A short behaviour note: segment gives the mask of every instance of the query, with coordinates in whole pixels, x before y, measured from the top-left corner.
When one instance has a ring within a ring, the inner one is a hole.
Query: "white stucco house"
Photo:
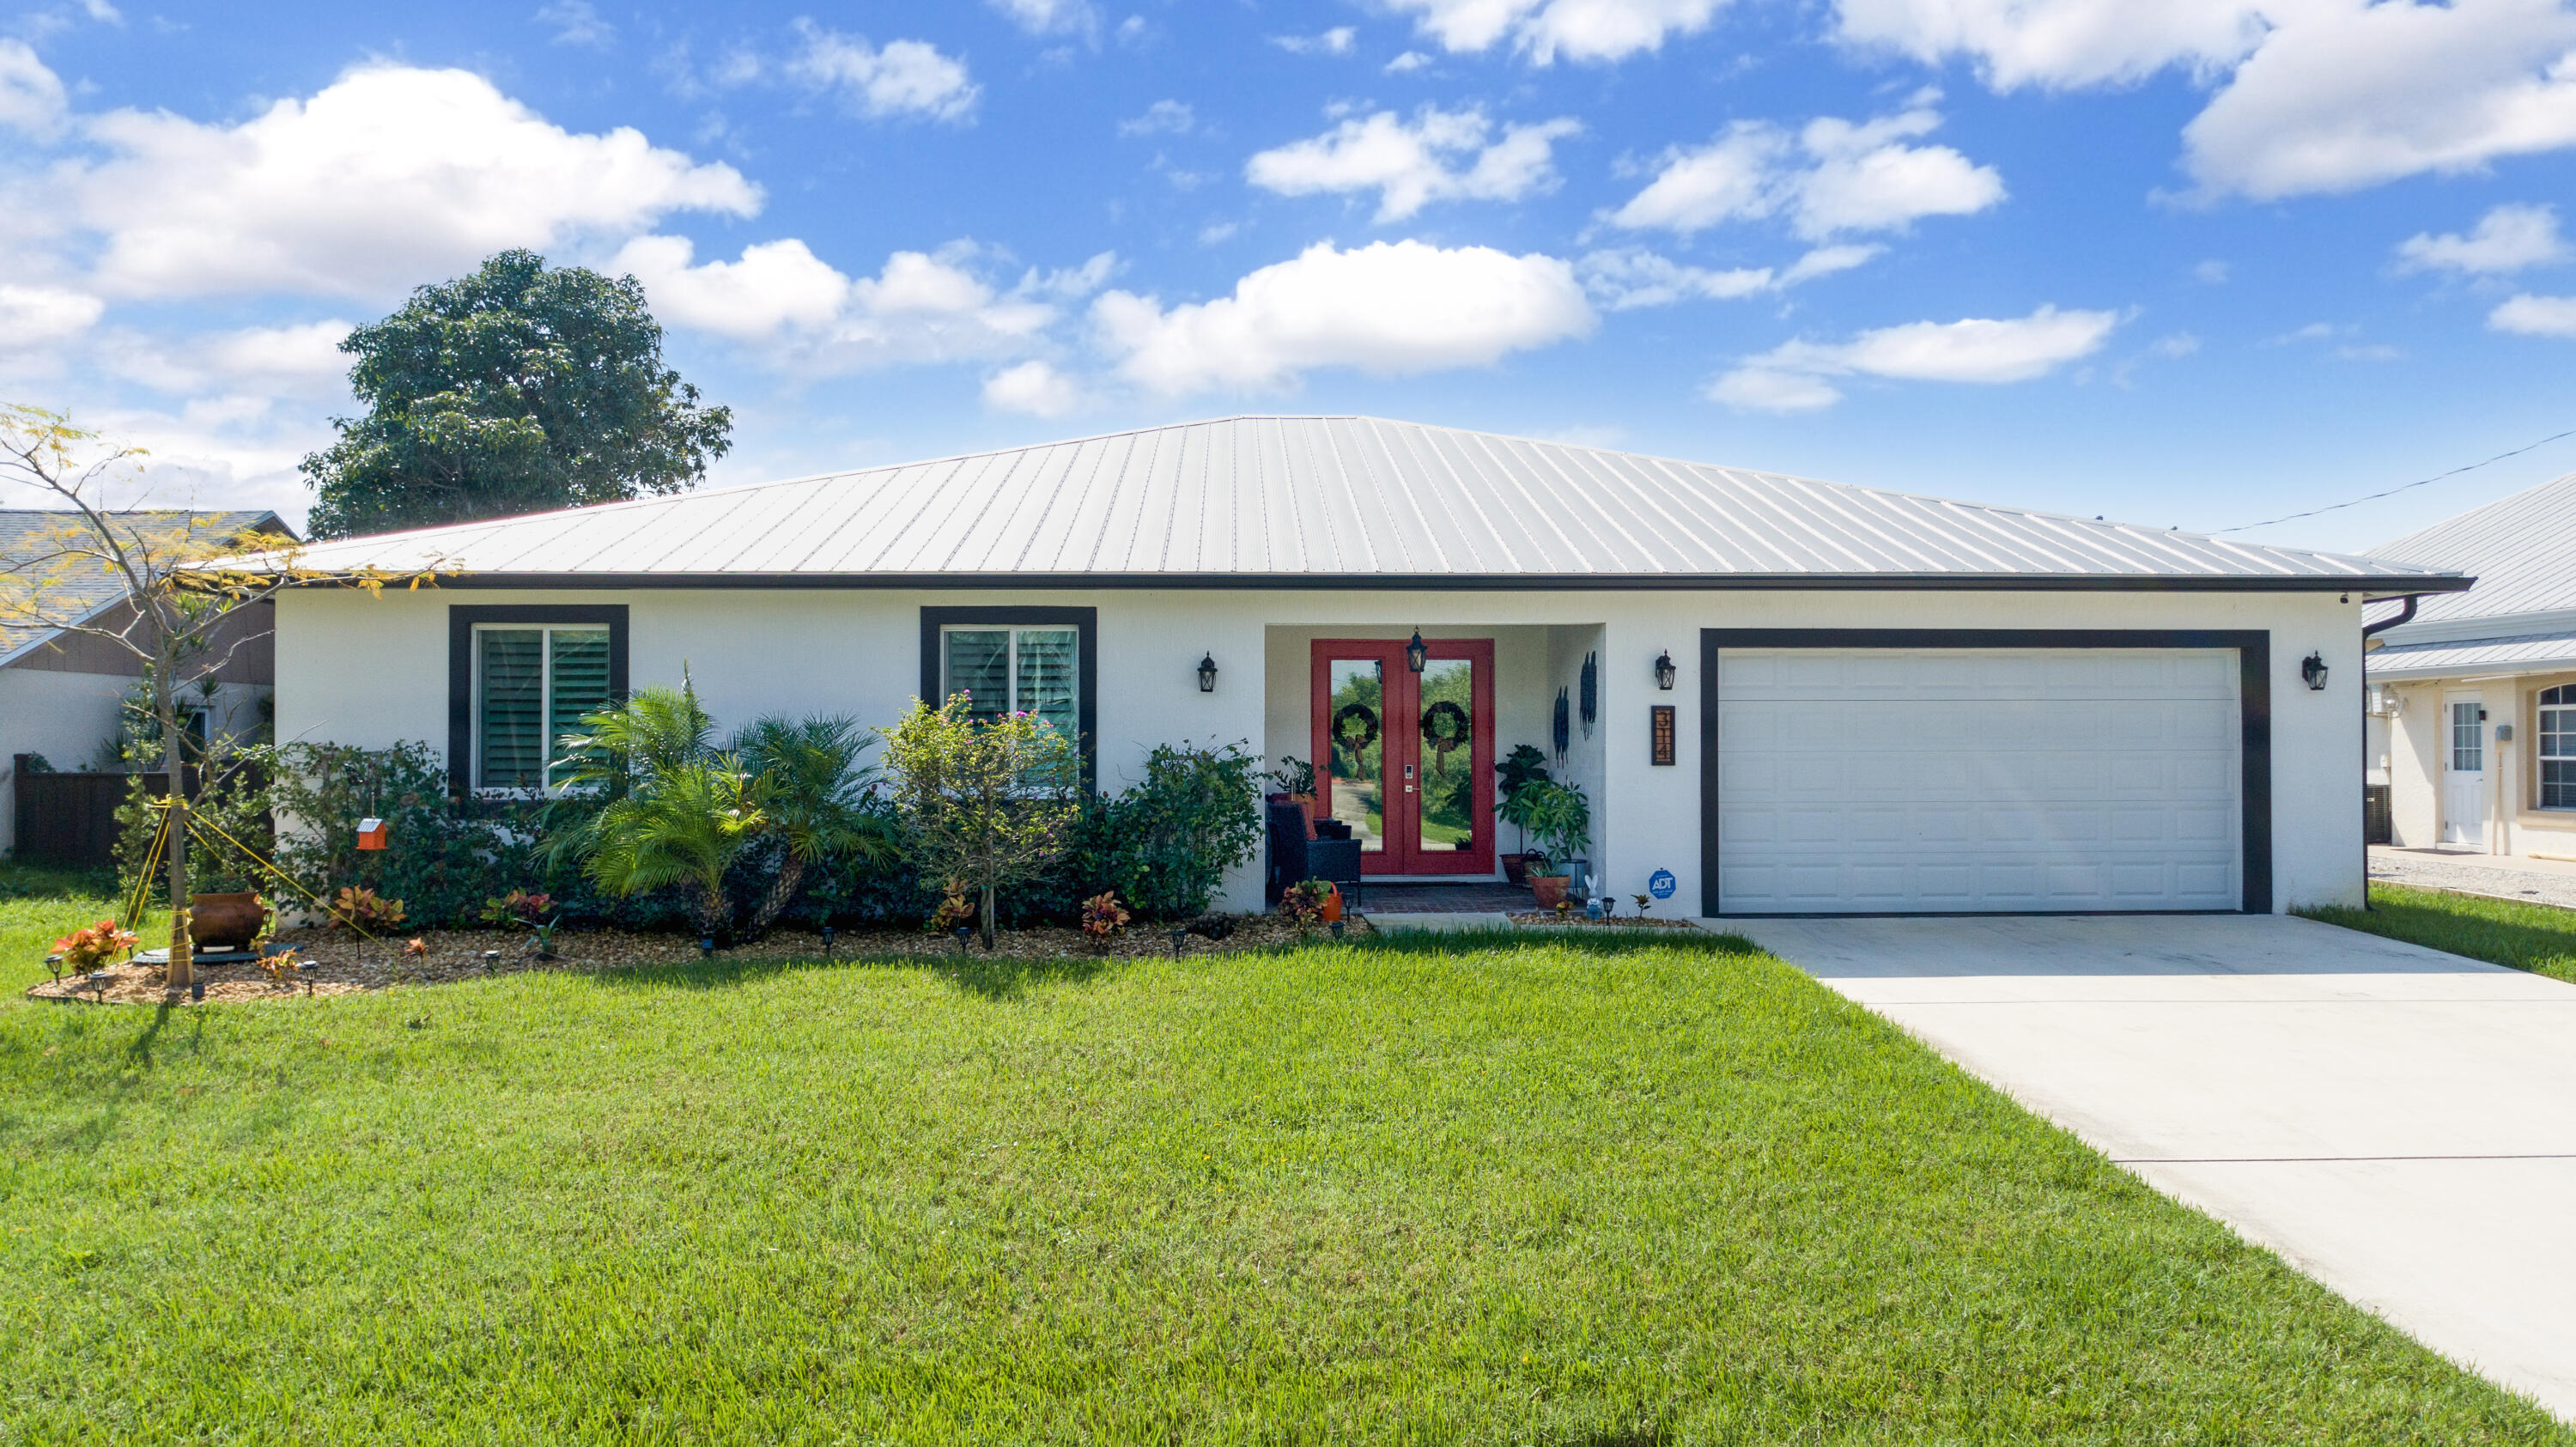
[[[0,771],[11,789],[21,759],[39,759],[56,770],[82,770],[98,764],[121,730],[121,704],[142,676],[137,659],[111,642],[75,631],[27,624],[0,624]],[[220,625],[201,675],[190,678],[187,693],[192,729],[202,737],[253,735],[273,680],[268,605],[254,605]],[[219,547],[248,533],[290,533],[275,512],[147,510],[113,515],[156,535],[181,527]],[[41,566],[68,514],[41,510],[0,510],[0,568]],[[114,627],[125,619],[119,581],[102,571],[47,583],[47,600],[84,610],[80,621]],[[17,808],[0,805],[0,852],[16,848]]]
[[[1568,700],[1564,770],[1592,799],[1594,870],[1620,894],[1671,890],[1660,912],[1703,915],[1973,911],[2258,911],[2361,898],[2361,613],[2368,600],[2466,588],[2459,573],[1364,417],[1245,417],[321,545],[307,563],[451,570],[435,590],[294,590],[278,604],[278,734],[372,746],[422,738],[446,750],[458,788],[539,787],[546,731],[629,686],[690,678],[723,723],[774,710],[890,721],[916,697],[956,692],[1053,716],[1080,733],[1098,786],[1116,789],[1156,742],[1235,740],[1320,764],[1327,812],[1360,822],[1371,878],[1486,881],[1496,876],[1492,759],[1525,742],[1554,754],[1557,699]],[[1258,866],[1228,882],[1230,908],[1261,906]]]
[[[2473,575],[2479,581],[2470,594],[2427,596],[2415,608],[2375,607],[2367,666],[2371,689],[2370,782],[2389,786],[2392,843],[2411,847],[2446,846],[2487,853],[2576,859],[2576,473],[2457,516],[2377,550],[2383,556]]]

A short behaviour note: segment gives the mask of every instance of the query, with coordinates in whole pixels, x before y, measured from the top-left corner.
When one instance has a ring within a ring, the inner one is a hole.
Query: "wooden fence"
[[[30,772],[28,754],[14,756],[15,859],[72,867],[105,868],[112,867],[118,830],[115,813],[124,804],[134,774],[119,772]],[[167,770],[142,774],[145,789],[154,797],[168,794]],[[197,772],[187,770],[189,796],[194,799],[201,783]]]

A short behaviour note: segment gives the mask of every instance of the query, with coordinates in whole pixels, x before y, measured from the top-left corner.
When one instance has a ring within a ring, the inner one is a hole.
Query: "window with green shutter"
[[[610,632],[598,626],[527,626],[487,625],[474,628],[474,784],[477,789],[531,791],[559,785],[565,771],[559,762],[563,735],[578,732],[581,717],[606,707],[612,699]]]
[[[1069,627],[994,628],[959,626],[945,629],[942,697],[967,694],[971,716],[988,720],[1013,712],[1033,713],[1069,737],[1079,739],[1079,645],[1077,629]]]

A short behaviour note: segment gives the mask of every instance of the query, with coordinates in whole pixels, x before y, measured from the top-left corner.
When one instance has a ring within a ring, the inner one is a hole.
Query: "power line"
[[[2558,440],[2576,435],[2576,429],[2570,429],[2516,449],[2467,465],[2383,491],[2320,508],[2292,514],[2262,522],[2215,530],[2213,536],[2270,526],[2279,523],[2311,517],[2381,499],[2523,454]]]

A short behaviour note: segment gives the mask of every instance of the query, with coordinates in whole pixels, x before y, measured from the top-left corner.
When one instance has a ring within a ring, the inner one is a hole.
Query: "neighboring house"
[[[13,789],[18,757],[35,754],[57,770],[81,770],[104,764],[122,730],[122,704],[143,672],[134,656],[107,640],[63,629],[0,625],[0,782]],[[216,665],[208,676],[190,679],[187,691],[192,731],[210,739],[227,733],[248,738],[256,729],[273,681],[272,605],[260,603],[219,629],[205,660]],[[276,513],[262,510],[190,512],[171,510],[115,514],[154,529],[184,523],[216,545],[251,532],[289,532]],[[23,566],[47,549],[68,515],[58,511],[0,510],[0,566]],[[119,579],[102,571],[74,575],[52,594],[85,611],[82,621],[113,627],[126,617]],[[0,851],[15,849],[16,808],[0,794]]]
[[[1239,417],[900,466],[321,544],[308,565],[459,569],[435,590],[293,589],[278,602],[280,736],[380,747],[421,738],[445,750],[459,788],[539,788],[548,737],[629,686],[690,680],[726,726],[768,711],[833,712],[886,724],[919,697],[971,690],[979,706],[1034,710],[1078,732],[1100,788],[1120,788],[1160,742],[1232,740],[1318,762],[1326,811],[1355,822],[1374,877],[1483,881],[1496,876],[1492,759],[1522,742],[1556,752],[1555,710],[1566,701],[1563,766],[1593,805],[1592,866],[1609,892],[1664,894],[1661,914],[2278,909],[2362,897],[2361,816],[2348,771],[2361,746],[2360,610],[2367,599],[2466,587],[2447,572],[1569,446],[1358,417]],[[1231,908],[1261,906],[1258,864],[1228,880]]]
[[[2375,634],[2368,658],[2372,722],[2366,778],[2389,785],[2393,842],[2410,846],[2448,845],[2486,852],[2576,859],[2576,473],[2437,524],[2378,550],[2384,556],[2473,575],[2478,585],[2469,594],[2426,598],[2410,618]],[[2374,628],[2402,615],[2385,606],[2373,610]]]

